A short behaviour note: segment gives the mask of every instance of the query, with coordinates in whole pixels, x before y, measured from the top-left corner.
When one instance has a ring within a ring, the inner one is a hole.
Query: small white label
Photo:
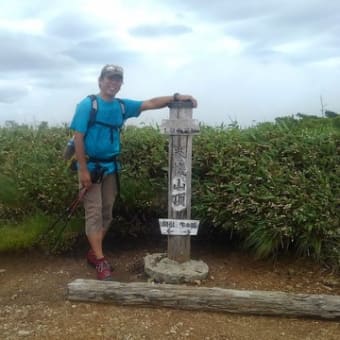
[[[160,228],[162,236],[163,235],[197,235],[198,230],[199,226],[199,220],[175,219],[159,219]]]

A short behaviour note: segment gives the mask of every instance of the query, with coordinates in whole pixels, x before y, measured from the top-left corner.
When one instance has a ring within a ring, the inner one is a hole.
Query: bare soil
[[[254,316],[220,313],[189,311],[161,308],[140,308],[91,303],[75,303],[67,300],[67,284],[77,278],[95,278],[95,272],[85,262],[86,247],[81,247],[70,254],[59,256],[47,256],[37,252],[12,255],[0,255],[0,339],[136,339],[228,339],[232,340],[255,339],[265,340],[280,339],[340,340],[340,323],[332,321],[278,317]],[[329,271],[306,260],[287,258],[271,261],[256,260],[251,256],[243,252],[212,244],[192,242],[192,258],[202,260],[208,264],[210,270],[208,279],[200,284],[202,286],[256,290],[273,290],[291,292],[340,295],[340,278]],[[112,242],[106,246],[107,256],[115,268],[113,280],[124,282],[143,281],[147,280],[142,270],[142,259],[147,253],[166,252],[166,240],[147,242]]]

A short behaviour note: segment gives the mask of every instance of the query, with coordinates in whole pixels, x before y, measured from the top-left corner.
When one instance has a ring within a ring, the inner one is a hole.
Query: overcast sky
[[[321,115],[321,96],[325,109],[340,112],[340,0],[242,0],[234,1],[212,0],[60,0],[53,2],[42,0],[0,0],[0,123],[9,120],[28,123],[47,121],[53,124],[71,121],[76,104],[86,95],[98,92],[97,79],[103,65],[109,63],[119,64],[125,68],[125,79],[119,97],[142,100],[161,95],[169,95],[176,92],[193,94],[197,99],[200,106],[194,111],[194,118],[209,125],[227,124],[235,120],[245,126],[300,112]],[[145,112],[133,124],[155,124],[168,117],[168,109]]]

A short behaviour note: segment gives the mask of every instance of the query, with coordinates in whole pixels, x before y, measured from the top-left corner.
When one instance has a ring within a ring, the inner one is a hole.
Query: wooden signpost
[[[168,258],[175,261],[182,263],[190,260],[190,235],[196,235],[198,230],[199,220],[191,220],[191,187],[192,153],[192,136],[199,133],[199,126],[198,121],[192,119],[192,105],[191,101],[176,101],[169,104],[170,112],[170,116],[168,120],[163,120],[161,127],[161,132],[169,135],[169,152],[168,209],[168,219],[159,219],[161,234],[168,235]]]

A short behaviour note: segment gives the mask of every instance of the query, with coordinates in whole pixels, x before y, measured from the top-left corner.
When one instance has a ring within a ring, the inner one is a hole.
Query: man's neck
[[[115,98],[114,94],[113,96],[109,96],[100,92],[99,95],[104,101],[113,101]]]

